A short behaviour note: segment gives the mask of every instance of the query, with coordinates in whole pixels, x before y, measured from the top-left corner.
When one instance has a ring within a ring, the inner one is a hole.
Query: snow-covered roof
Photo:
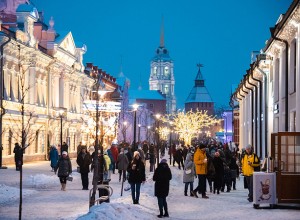
[[[141,99],[158,100],[164,100],[166,99],[159,91],[155,90],[129,90],[129,98],[132,99]]]
[[[193,87],[188,97],[185,102],[185,103],[198,102],[213,102],[213,101],[206,87]]]
[[[17,7],[16,12],[32,12],[36,10],[34,6],[29,4],[21,4]]]
[[[213,102],[213,101],[206,87],[205,86],[204,79],[200,69],[202,66],[201,64],[197,64],[198,68],[199,68],[195,79],[195,83],[188,97],[185,102],[186,103],[190,103],[197,102],[195,103],[202,102]]]

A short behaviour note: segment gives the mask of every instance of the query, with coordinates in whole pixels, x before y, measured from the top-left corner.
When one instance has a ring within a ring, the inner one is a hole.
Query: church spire
[[[201,72],[201,67],[203,67],[203,64],[198,63],[197,65],[198,69],[199,67],[197,75],[195,79],[195,86],[205,87],[204,86],[204,79]]]
[[[164,46],[164,19],[162,15],[161,33],[160,36],[160,47],[163,48]]]

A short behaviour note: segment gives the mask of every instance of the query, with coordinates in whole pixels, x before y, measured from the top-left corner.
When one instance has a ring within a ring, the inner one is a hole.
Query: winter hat
[[[246,151],[247,149],[251,149],[253,147],[249,144],[245,147]]]
[[[167,160],[165,159],[163,159],[159,162],[162,163],[167,163]]]
[[[137,155],[140,156],[140,153],[138,151],[134,151],[134,155],[132,156],[136,157]]]
[[[62,155],[66,155],[67,157],[68,154],[65,150],[64,152],[63,150]]]
[[[201,149],[203,149],[207,147],[203,144],[200,144],[199,147]]]

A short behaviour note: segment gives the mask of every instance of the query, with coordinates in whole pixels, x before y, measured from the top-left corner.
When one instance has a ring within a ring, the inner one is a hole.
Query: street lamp
[[[138,124],[138,143],[140,143],[140,134],[141,124]]]
[[[99,180],[101,184],[103,181],[104,166],[104,162],[103,139],[103,126],[102,115],[102,111],[100,110],[99,112],[99,99],[103,100],[104,95],[109,91],[106,90],[99,90],[97,91],[96,110],[96,137],[95,152],[95,157],[97,157],[99,148],[99,142],[98,138],[99,128],[99,116],[101,125],[100,129],[100,161],[101,161],[99,173],[100,173]],[[100,117],[99,115],[100,112]]]
[[[149,124],[147,127],[147,142],[150,143],[150,132],[149,131],[151,127]]]
[[[138,150],[136,148],[136,113],[139,106],[138,104],[133,104],[132,107],[133,107],[134,115],[134,136],[133,145],[133,149],[134,151]]]
[[[4,88],[3,63],[3,58],[4,46],[10,42],[11,38],[11,37],[3,32],[0,32],[1,33],[0,37],[4,37],[7,38],[3,43],[1,41],[0,52],[0,90],[0,169],[5,169],[8,167],[2,167],[2,152],[3,148],[2,143],[2,124],[3,116],[5,113],[5,111],[3,107],[3,94]],[[1,38],[3,39],[5,38]]]
[[[65,116],[67,109],[63,107],[59,107],[58,110],[57,108],[58,114],[60,118],[60,154],[62,157],[62,146],[63,140],[62,142],[63,137],[62,130],[63,130],[63,126],[62,121],[64,116]]]
[[[173,122],[171,121],[169,122],[170,126],[169,141],[169,148],[170,162],[170,166],[172,162],[172,128]]]
[[[160,114],[156,114],[155,117],[156,117],[157,127],[157,168],[159,164],[159,151],[160,143],[159,128],[159,120],[161,116]]]
[[[92,185],[93,183],[93,189],[92,194],[90,200],[90,207],[94,205],[95,201],[96,192],[98,183],[98,180],[102,185],[103,183],[104,164],[103,149],[103,132],[102,115],[100,115],[101,125],[101,139],[100,154],[100,158],[98,158],[99,144],[98,134],[99,132],[99,99],[103,100],[103,96],[109,91],[105,90],[105,85],[102,80],[102,78],[100,74],[98,74],[96,80],[94,87],[97,90],[92,92],[95,94],[93,101],[94,100],[96,100],[96,118],[95,139],[95,153],[93,159],[94,167],[93,180]],[[100,85],[102,89],[101,91],[100,89]],[[100,161],[100,167],[99,164],[99,159]]]

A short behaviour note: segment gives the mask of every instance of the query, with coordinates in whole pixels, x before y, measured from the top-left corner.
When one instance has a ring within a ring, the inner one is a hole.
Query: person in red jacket
[[[116,164],[118,157],[118,153],[119,155],[118,149],[116,145],[112,145],[110,149],[110,150],[112,154],[112,158],[113,156],[114,162],[112,164],[113,167],[112,168],[113,174],[115,174],[115,169],[117,169]]]

